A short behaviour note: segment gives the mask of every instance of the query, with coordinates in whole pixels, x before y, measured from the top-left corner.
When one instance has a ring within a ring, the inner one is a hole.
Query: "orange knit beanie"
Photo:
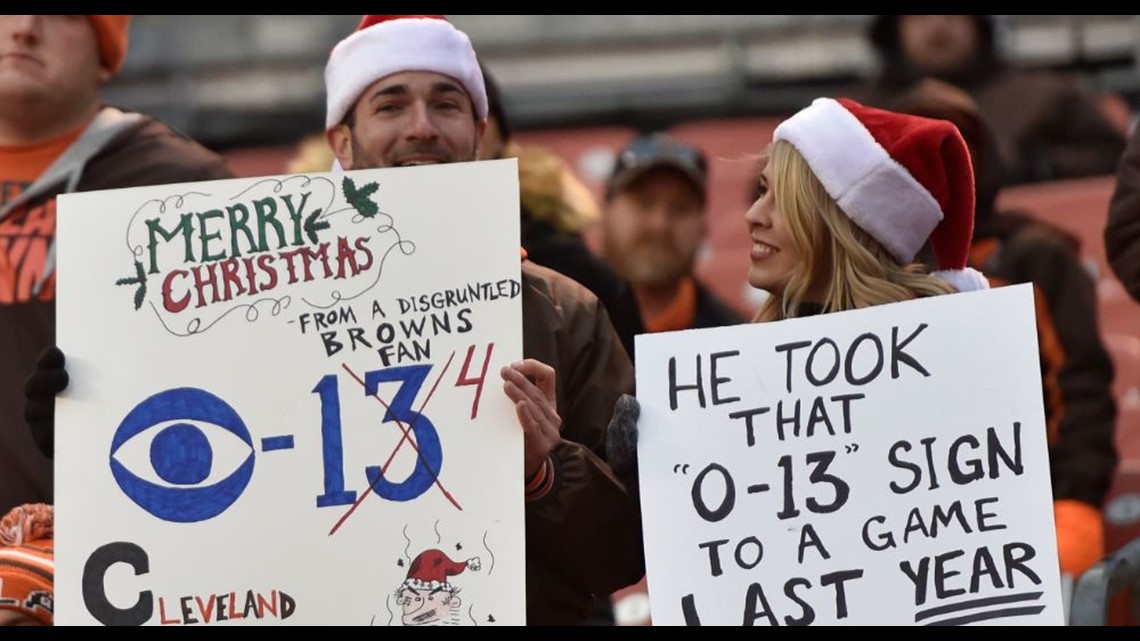
[[[87,15],[96,33],[102,65],[112,73],[117,73],[121,66],[126,54],[128,39],[128,28],[131,16],[127,15]]]

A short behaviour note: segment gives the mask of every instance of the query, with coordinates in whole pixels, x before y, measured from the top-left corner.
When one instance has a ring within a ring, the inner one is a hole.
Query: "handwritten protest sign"
[[[514,160],[354,172],[209,182],[67,195],[59,199],[58,342],[66,355],[71,384],[58,401],[56,418],[57,622],[65,624],[521,624],[524,620],[522,439],[512,403],[500,392],[499,368],[522,357],[517,166]]]
[[[1058,624],[1063,620],[1032,294],[1029,285],[927,299],[783,322],[641,336],[637,340],[637,389],[642,408],[638,443],[649,591],[654,624],[788,625],[849,624],[857,625]]]

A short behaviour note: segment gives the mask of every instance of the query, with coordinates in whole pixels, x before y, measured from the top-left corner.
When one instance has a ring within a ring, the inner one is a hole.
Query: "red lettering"
[[[258,290],[256,289],[255,278],[254,259],[249,257],[241,259],[245,269],[245,273],[248,285],[248,291],[251,296],[256,294]]]
[[[360,271],[355,258],[355,253],[350,246],[346,237],[338,237],[338,246],[337,250],[338,268],[336,278],[341,279],[345,278],[345,268],[346,262],[351,270],[351,276],[357,275]]]
[[[280,253],[279,258],[285,259],[288,272],[288,284],[292,284],[296,283],[298,279],[296,273],[294,258],[300,254],[301,250],[300,249]],[[263,291],[269,287],[262,287]]]
[[[229,619],[244,619],[244,613],[239,613],[235,606],[235,593],[232,591],[229,595]]]
[[[475,350],[475,345],[469,346],[463,365],[456,384],[457,387],[462,386],[475,385],[476,389],[471,411],[471,420],[476,419],[479,402],[494,344],[489,342],[486,351],[485,358],[480,375],[476,378],[468,378],[468,369]]]
[[[203,623],[210,624],[215,603],[216,595],[210,595],[205,605],[201,598],[196,596],[195,599],[202,615]]]
[[[367,261],[359,264],[358,271],[366,271],[373,265],[373,255],[367,244],[371,237],[360,237],[355,242],[355,246],[357,250],[364,252]]]
[[[271,590],[270,600],[267,601],[261,593],[257,594],[258,608],[257,618],[264,618],[266,611],[270,611],[273,616],[277,617],[277,595],[276,590]]]
[[[299,248],[303,259],[304,271],[304,281],[309,282],[313,280],[312,267],[313,262],[318,261],[323,270],[325,279],[331,277],[333,272],[329,264],[328,250],[331,243],[326,242],[321,244],[317,251],[313,251],[306,247]]]
[[[204,269],[202,265],[193,266],[192,271],[199,302],[195,307],[204,307],[207,303],[204,289],[208,286],[211,288],[212,296],[210,303],[215,303],[219,301],[215,270],[216,264],[210,262]],[[202,275],[203,270],[208,273],[208,277],[203,279]]]
[[[160,624],[164,625],[175,624],[180,624],[182,620],[175,618],[168,618],[165,612],[165,603],[163,597],[159,597]]]
[[[238,275],[239,264],[237,259],[231,258],[220,263],[220,270],[222,274],[223,285],[224,291],[223,296],[223,300],[230,300],[234,297],[245,293],[245,289]]]
[[[268,282],[261,286],[261,291],[271,290],[276,286],[278,279],[275,268],[272,267],[273,257],[269,255],[262,255],[257,258],[257,265],[268,277]]]
[[[184,270],[172,270],[164,279],[162,289],[163,305],[166,310],[172,313],[179,313],[189,305],[190,295],[187,291],[181,299],[175,300],[172,295],[172,289],[173,281],[176,276],[180,276],[184,277],[188,276],[188,272]]]

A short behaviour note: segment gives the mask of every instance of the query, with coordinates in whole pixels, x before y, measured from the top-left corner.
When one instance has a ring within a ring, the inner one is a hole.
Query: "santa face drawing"
[[[397,602],[402,608],[402,624],[408,626],[457,625],[459,620],[461,600],[455,591],[447,587],[438,587],[422,591],[410,586],[404,586],[398,593]]]
[[[429,549],[422,552],[411,562],[406,579],[396,591],[396,602],[403,609],[402,622],[407,626],[440,625],[459,625],[461,599],[457,596],[460,589],[449,580],[467,570],[478,571],[481,566],[479,558],[475,557],[462,561],[453,561],[440,549]]]

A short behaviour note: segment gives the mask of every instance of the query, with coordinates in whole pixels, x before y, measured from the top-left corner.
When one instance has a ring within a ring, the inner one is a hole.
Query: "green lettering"
[[[239,258],[242,254],[239,245],[239,239],[238,235],[239,231],[243,233],[248,244],[250,253],[258,251],[258,246],[252,231],[248,228],[249,211],[244,205],[239,203],[225,208],[228,215],[228,221],[231,232],[231,256]]]
[[[282,248],[286,246],[285,233],[281,224],[276,218],[277,209],[275,199],[268,197],[253,202],[253,204],[258,221],[258,228],[260,240],[260,251],[268,251],[266,228],[267,224],[271,225],[276,232],[279,241],[278,248]]]
[[[304,192],[301,196],[301,203],[295,208],[291,199],[292,194],[286,194],[281,197],[289,210],[291,220],[293,224],[293,233],[294,235],[293,246],[300,246],[304,244],[303,231],[303,223],[304,209],[311,192]]]
[[[157,256],[156,252],[159,242],[156,234],[161,237],[163,242],[168,242],[180,233],[184,238],[185,263],[195,262],[192,250],[192,214],[188,213],[181,215],[179,224],[169,232],[163,228],[159,218],[149,219],[146,222],[149,238],[148,246],[150,258],[149,265],[149,274],[158,274]]]
[[[211,254],[209,248],[209,240],[221,240],[221,230],[214,233],[208,233],[207,227],[210,220],[222,218],[225,214],[220,210],[215,209],[202,213],[198,214],[199,235],[201,243],[201,261],[204,263],[219,260],[226,257],[224,250],[217,254]]]

